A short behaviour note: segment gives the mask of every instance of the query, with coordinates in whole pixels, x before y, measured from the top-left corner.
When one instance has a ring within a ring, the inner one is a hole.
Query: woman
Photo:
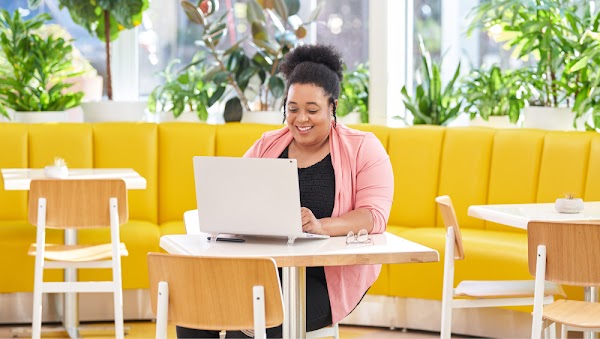
[[[292,158],[297,159],[303,231],[334,236],[345,236],[351,231],[357,234],[362,228],[371,233],[381,233],[385,231],[392,201],[394,180],[389,157],[379,140],[372,134],[351,129],[337,123],[335,115],[343,72],[341,55],[332,47],[320,45],[299,46],[287,54],[280,67],[287,81],[284,115],[287,125],[282,129],[265,133],[246,153],[244,157],[275,158]],[[312,331],[340,321],[353,310],[376,279],[382,265],[355,265],[351,266],[309,267],[306,273],[306,331]],[[203,337],[216,336],[217,332],[199,331],[177,328],[178,337]],[[281,327],[266,330],[268,337],[281,337]],[[226,337],[238,337],[241,333],[228,333]]]

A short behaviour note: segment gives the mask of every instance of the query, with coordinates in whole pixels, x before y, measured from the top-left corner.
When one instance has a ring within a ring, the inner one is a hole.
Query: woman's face
[[[329,135],[333,110],[333,106],[329,104],[328,98],[322,88],[311,84],[294,84],[289,87],[286,105],[286,119],[288,127],[292,133],[295,142],[301,146],[317,146],[323,143]]]

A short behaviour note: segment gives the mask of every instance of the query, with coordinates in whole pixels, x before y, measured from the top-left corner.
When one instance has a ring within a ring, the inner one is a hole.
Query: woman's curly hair
[[[334,99],[338,99],[340,91],[340,84],[343,78],[343,61],[340,53],[333,46],[329,45],[315,44],[317,45],[305,45],[297,47],[287,54],[279,67],[287,81],[286,94],[290,86],[294,84],[312,84],[317,86],[323,88],[327,95]]]

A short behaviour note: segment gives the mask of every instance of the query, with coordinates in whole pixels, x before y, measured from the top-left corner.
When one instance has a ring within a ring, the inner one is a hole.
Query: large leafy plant
[[[67,7],[74,22],[82,26],[105,43],[107,79],[107,98],[112,101],[112,78],[111,65],[110,42],[116,40],[122,30],[134,28],[142,23],[142,14],[149,6],[148,0],[58,0],[61,9]],[[30,7],[35,8],[41,4],[42,0],[29,0]]]
[[[306,25],[314,21],[320,11],[322,2],[304,23],[297,16],[300,6],[300,0],[282,0],[262,1],[250,0],[246,2],[247,11],[246,16],[251,27],[251,35],[242,37],[226,49],[220,48],[220,44],[230,28],[227,25],[227,12],[219,17],[213,17],[218,7],[218,0],[202,0],[196,3],[184,0],[180,3],[191,21],[202,26],[203,30],[200,46],[209,53],[206,59],[197,60],[191,64],[206,63],[210,64],[207,80],[214,82],[218,87],[211,99],[212,103],[228,97],[225,107],[226,114],[233,113],[241,116],[241,111],[264,110],[278,110],[281,106],[285,85],[278,67],[284,56],[306,36]]]
[[[72,93],[61,92],[72,85],[61,82],[66,78],[78,76],[80,73],[72,71],[70,58],[72,49],[71,45],[62,38],[51,35],[43,38],[35,32],[51,17],[47,14],[42,14],[25,21],[17,10],[12,15],[7,11],[3,9],[0,13],[0,114],[8,117],[7,108],[17,111],[62,111],[79,105],[83,96],[82,92]]]
[[[341,84],[341,91],[336,112],[337,116],[344,116],[352,112],[358,112],[360,115],[362,123],[369,123],[368,110],[369,88],[369,73],[368,66],[360,63],[354,71],[345,70],[342,83]]]
[[[475,70],[461,80],[462,93],[466,102],[464,111],[470,114],[472,119],[478,116],[488,121],[490,116],[508,116],[511,123],[516,123],[519,119],[521,110],[525,105],[530,93],[529,86],[528,72],[519,70],[513,71],[502,71],[499,66],[495,65],[488,70],[484,69]]]
[[[197,113],[199,120],[206,121],[208,117],[208,113],[207,108],[212,106],[214,98],[213,94],[215,89],[214,83],[208,83],[204,81],[205,73],[204,65],[198,65],[190,66],[180,71],[173,70],[182,61],[175,59],[169,63],[165,71],[160,74],[165,80],[164,84],[158,86],[153,90],[148,99],[148,111],[155,113],[162,111],[171,112],[177,119],[185,109]]]
[[[580,67],[586,62],[581,59],[582,52],[588,48],[588,42],[582,39],[588,30],[597,31],[599,15],[592,12],[592,2],[583,0],[492,0],[480,3],[471,13],[472,22],[468,31],[481,28],[498,41],[506,41],[505,47],[511,49],[514,57],[529,60],[535,85],[532,98],[533,103],[552,107],[577,105],[585,99],[585,93],[589,88],[589,74],[592,70],[587,67]]]
[[[447,125],[459,115],[463,102],[460,98],[460,89],[454,85],[460,73],[460,64],[458,65],[450,82],[443,88],[441,78],[441,66],[436,63],[432,62],[431,57],[424,45],[422,39],[420,39],[421,64],[420,69],[421,75],[418,81],[418,85],[413,96],[409,95],[406,86],[402,88],[401,93],[404,98],[403,101],[406,107],[413,114],[413,124]]]

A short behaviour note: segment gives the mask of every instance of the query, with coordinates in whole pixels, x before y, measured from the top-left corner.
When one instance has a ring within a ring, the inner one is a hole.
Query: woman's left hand
[[[323,231],[323,226],[320,220],[316,218],[311,210],[305,207],[301,207],[301,211],[302,227],[303,231],[306,232],[316,234],[325,234],[324,229]]]

